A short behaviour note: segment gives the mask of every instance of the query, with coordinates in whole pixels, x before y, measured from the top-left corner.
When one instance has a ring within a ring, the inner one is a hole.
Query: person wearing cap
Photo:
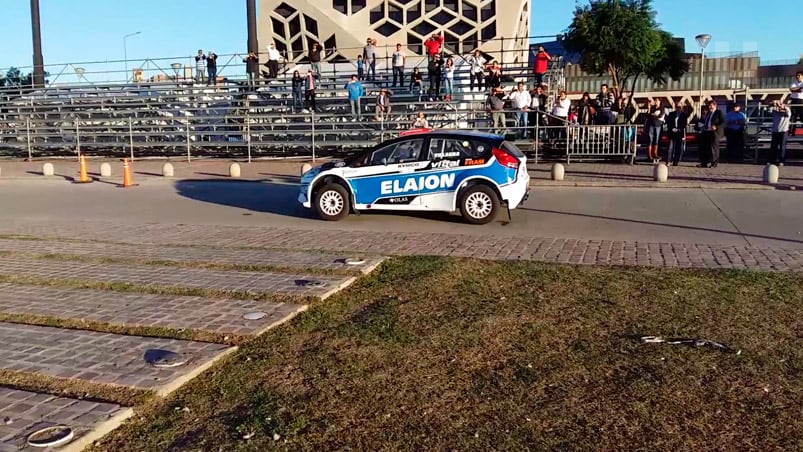
[[[725,131],[726,143],[726,155],[728,162],[741,162],[744,158],[745,132],[745,127],[747,119],[746,115],[742,112],[740,104],[734,104],[731,110],[726,115],[726,127]]]
[[[365,47],[363,49],[363,57],[364,61],[368,68],[367,73],[368,71],[367,80],[374,81],[376,76],[376,55],[377,51],[375,45],[376,41],[371,38],[367,38]]]

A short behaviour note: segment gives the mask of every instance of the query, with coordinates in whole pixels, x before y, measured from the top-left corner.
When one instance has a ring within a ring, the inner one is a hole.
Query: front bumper
[[[311,208],[311,203],[308,194],[309,187],[307,186],[302,186],[299,193],[297,200],[303,207],[307,208]]]

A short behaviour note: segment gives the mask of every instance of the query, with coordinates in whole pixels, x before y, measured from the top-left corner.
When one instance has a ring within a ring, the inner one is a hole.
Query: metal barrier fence
[[[644,127],[632,124],[598,125],[579,125],[575,124],[553,125],[542,125],[540,121],[531,129],[534,134],[530,150],[534,155],[537,164],[539,157],[565,158],[568,164],[572,158],[585,158],[590,157],[607,159],[612,158],[622,158],[633,164],[638,148],[638,137]]]

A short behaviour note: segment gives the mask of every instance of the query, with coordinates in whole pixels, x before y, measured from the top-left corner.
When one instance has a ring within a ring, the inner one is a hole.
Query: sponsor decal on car
[[[483,159],[466,159],[465,162],[465,166],[481,165],[485,163],[485,160]]]
[[[432,168],[451,168],[459,166],[459,161],[455,160],[444,160],[440,161],[434,162],[432,164]]]
[[[453,187],[455,182],[455,173],[447,173],[443,174],[415,177],[404,179],[386,180],[381,182],[380,187],[380,192],[382,195],[395,194],[402,194],[412,192],[424,191],[425,190],[448,189]]]

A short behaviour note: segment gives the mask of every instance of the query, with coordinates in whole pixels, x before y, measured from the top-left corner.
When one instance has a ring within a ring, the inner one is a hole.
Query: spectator
[[[688,117],[684,110],[682,103],[678,102],[675,107],[675,110],[667,116],[667,128],[669,143],[667,150],[667,156],[666,161],[668,165],[670,161],[673,166],[677,166],[680,160],[686,138],[686,129],[688,122]]]
[[[204,79],[205,73],[205,63],[207,58],[204,54],[203,50],[198,50],[197,56],[195,56],[196,66],[196,83],[202,83]]]
[[[491,112],[493,130],[495,133],[502,134],[506,128],[506,123],[504,109],[505,104],[504,100],[505,92],[500,88],[491,88],[489,91],[486,101],[486,109]]]
[[[610,92],[607,84],[602,84],[600,92],[596,98],[597,119],[596,123],[600,125],[607,125],[613,123],[611,116],[612,116],[611,109],[615,101],[614,93]]]
[[[519,82],[517,85],[517,89],[513,91],[506,97],[512,101],[512,107],[514,110],[514,117],[518,135],[525,140],[528,135],[527,130],[528,122],[528,110],[532,100],[530,94],[525,89],[523,82]]]
[[[700,147],[700,152],[701,164],[697,166],[703,168],[710,167],[712,168],[717,167],[720,155],[719,142],[724,134],[724,116],[717,106],[716,101],[712,100],[708,102],[708,110],[702,123],[702,129]]]
[[[397,86],[397,77],[398,79],[398,86],[403,88],[404,84],[404,72],[406,61],[406,57],[402,48],[402,44],[398,43],[396,45],[396,49],[392,56],[392,63],[393,81],[392,86],[395,87]]]
[[[501,67],[497,61],[493,61],[488,70],[488,74],[486,78],[486,86],[489,88],[497,88],[501,86],[501,82],[502,76],[501,71]]]
[[[439,56],[441,51],[441,47],[444,42],[444,38],[442,34],[433,33],[424,43],[427,53],[428,59],[431,61],[437,55]]]
[[[353,120],[361,120],[361,108],[360,101],[361,97],[365,95],[365,90],[363,86],[356,75],[352,75],[351,80],[343,87],[347,90],[351,113]]]
[[[790,92],[792,93],[790,96],[791,104],[789,108],[790,110],[792,124],[790,128],[790,135],[794,136],[796,131],[796,123],[802,121],[803,121],[803,71],[798,71],[795,76],[795,80],[790,87]]]
[[[376,72],[376,49],[375,45],[376,41],[371,38],[367,38],[366,45],[363,49],[363,58],[368,67],[368,74],[367,79],[375,82]]]
[[[292,86],[293,108],[294,112],[300,111],[304,108],[303,97],[304,83],[305,85],[304,78],[300,74],[299,70],[295,70],[291,82]]]
[[[390,101],[390,97],[387,88],[382,88],[379,94],[376,98],[376,121],[386,122],[390,119],[389,116],[391,110]]]
[[[357,66],[357,70],[358,80],[360,81],[364,81],[365,79],[365,63],[362,55],[358,55],[356,64]]]
[[[648,104],[648,110],[649,114],[645,124],[645,128],[647,132],[648,142],[648,146],[647,150],[648,158],[653,160],[653,163],[658,163],[660,157],[659,153],[660,149],[660,143],[664,121],[664,111],[661,105],[661,101],[657,98],[650,104]]]
[[[412,128],[416,128],[427,129],[429,128],[429,124],[425,117],[424,113],[421,111],[419,111],[413,124]]]
[[[726,143],[726,154],[728,162],[740,162],[744,160],[745,129],[747,117],[741,110],[740,104],[733,104],[732,109],[726,115],[726,127],[725,131]]]
[[[216,85],[217,77],[217,71],[216,64],[217,56],[214,52],[210,52],[206,60],[207,69],[208,75],[208,85]]]
[[[566,126],[571,105],[571,101],[568,99],[565,91],[560,91],[559,95],[554,101],[551,113],[554,117],[550,124],[554,127],[552,135],[553,138],[565,138],[566,136],[564,127]]]
[[[445,84],[445,101],[451,101],[453,94],[454,72],[454,63],[452,58],[447,58],[443,71],[443,76]]]
[[[257,55],[253,52],[249,52],[247,56],[243,60],[244,63],[246,63],[246,68],[248,85],[253,88],[257,84],[258,68],[258,59]]]
[[[316,101],[316,78],[311,68],[309,68],[307,74],[305,77],[305,101],[309,110],[313,112],[317,110]]]
[[[420,96],[422,89],[422,74],[416,66],[411,74],[410,85],[410,91],[419,95],[419,102],[420,100]]]
[[[592,119],[595,112],[591,101],[589,92],[584,92],[578,104],[578,118],[577,123],[580,125],[589,125],[593,123]]]
[[[278,74],[279,68],[279,61],[281,57],[279,51],[275,47],[275,43],[270,43],[268,50],[268,60],[267,65],[269,73],[269,78],[276,78]]]
[[[543,82],[543,77],[548,69],[548,62],[552,60],[552,57],[544,50],[543,46],[539,46],[537,52],[534,52],[535,58],[533,70],[535,78],[535,84],[540,86]]]
[[[475,80],[479,91],[482,91],[486,61],[479,49],[475,49],[472,55],[467,60],[470,67],[470,91],[473,91]]]
[[[440,54],[434,54],[430,60],[428,66],[429,88],[429,100],[434,101],[438,99],[440,95],[440,86],[442,75],[443,62],[440,58]]]
[[[530,90],[531,102],[528,114],[528,124],[533,128],[532,135],[533,137],[540,138],[535,136],[535,126],[544,126],[543,115],[547,106],[548,98],[543,92],[543,88],[539,85]]]
[[[770,151],[772,162],[779,166],[785,165],[787,137],[790,126],[790,118],[793,114],[782,101],[774,101],[772,108],[772,115],[773,119],[772,128],[772,134]]]
[[[313,43],[308,55],[311,66],[316,78],[320,78],[321,68],[322,50],[317,43]]]

